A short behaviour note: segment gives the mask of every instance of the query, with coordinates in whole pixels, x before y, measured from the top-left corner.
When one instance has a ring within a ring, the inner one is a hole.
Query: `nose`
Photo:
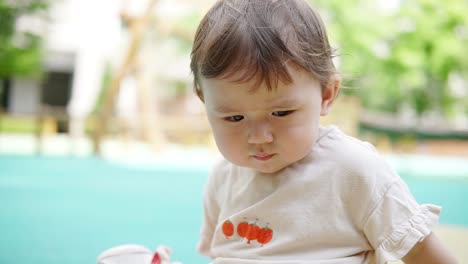
[[[272,131],[270,125],[266,122],[260,122],[256,121],[258,122],[253,122],[249,125],[248,138],[248,143],[251,144],[260,144],[271,143],[273,140],[273,136]]]

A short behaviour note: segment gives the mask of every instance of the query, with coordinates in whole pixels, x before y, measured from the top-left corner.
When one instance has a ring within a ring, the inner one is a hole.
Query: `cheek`
[[[219,150],[223,153],[231,152],[235,152],[236,149],[239,149],[242,144],[242,139],[243,135],[242,133],[242,129],[233,126],[229,126],[229,124],[225,124],[223,120],[212,120],[211,118],[210,122],[213,134],[214,137]]]
[[[304,133],[309,134],[314,131],[315,128],[318,128],[320,119],[320,115],[315,113],[314,111],[309,110],[305,110],[298,113],[288,122],[284,122],[279,124],[279,128],[288,132],[292,134],[299,134]]]
[[[309,118],[307,119],[303,119],[299,122],[295,122],[286,127],[282,127],[280,130],[281,132],[279,136],[283,139],[282,144],[286,146],[290,146],[296,148],[309,148],[314,142],[318,132],[319,122],[318,118],[314,119]],[[302,120],[310,120],[307,122]]]
[[[309,125],[301,125],[303,126],[290,127],[284,135],[288,142],[293,142],[295,143],[290,145],[295,147],[302,146],[309,143],[313,138],[313,131]]]
[[[225,140],[236,140],[241,137],[240,131],[241,133],[242,129],[238,126],[233,126],[223,120],[215,119],[217,120],[210,120],[210,124],[215,138],[217,138]]]

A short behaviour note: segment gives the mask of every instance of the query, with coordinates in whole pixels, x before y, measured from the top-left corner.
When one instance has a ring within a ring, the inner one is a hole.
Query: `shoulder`
[[[366,176],[366,179],[371,180],[377,176],[382,178],[381,174],[395,174],[393,169],[383,157],[375,148],[372,144],[347,135],[337,128],[335,127],[326,127],[324,132],[322,132],[314,150],[314,154],[320,162],[329,164],[336,169],[347,175],[362,176]]]
[[[327,166],[329,176],[334,178],[335,185],[342,190],[345,200],[352,201],[361,205],[359,209],[362,217],[366,215],[368,210],[374,206],[385,194],[393,185],[402,180],[381,154],[379,154],[372,144],[347,135],[342,132],[336,127],[329,128],[326,134],[320,138],[314,150],[317,160],[319,164],[330,164]]]
[[[316,149],[320,151],[320,155],[331,154],[337,158],[350,159],[358,157],[374,158],[378,156],[378,153],[372,144],[369,143],[348,135],[343,132],[338,128],[334,126],[327,127],[321,128],[320,132],[320,136],[318,140],[317,139]]]

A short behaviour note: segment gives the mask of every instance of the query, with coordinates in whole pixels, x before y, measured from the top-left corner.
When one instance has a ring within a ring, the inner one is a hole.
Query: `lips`
[[[275,155],[273,154],[265,154],[261,153],[263,154],[257,154],[253,156],[256,159],[262,161],[266,161],[270,159]]]

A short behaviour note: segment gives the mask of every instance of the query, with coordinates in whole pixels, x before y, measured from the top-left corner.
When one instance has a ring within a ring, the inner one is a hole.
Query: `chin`
[[[283,166],[281,167],[273,167],[263,168],[265,167],[261,168],[253,167],[251,168],[261,173],[267,174],[271,174],[276,173],[280,171],[286,167]]]

